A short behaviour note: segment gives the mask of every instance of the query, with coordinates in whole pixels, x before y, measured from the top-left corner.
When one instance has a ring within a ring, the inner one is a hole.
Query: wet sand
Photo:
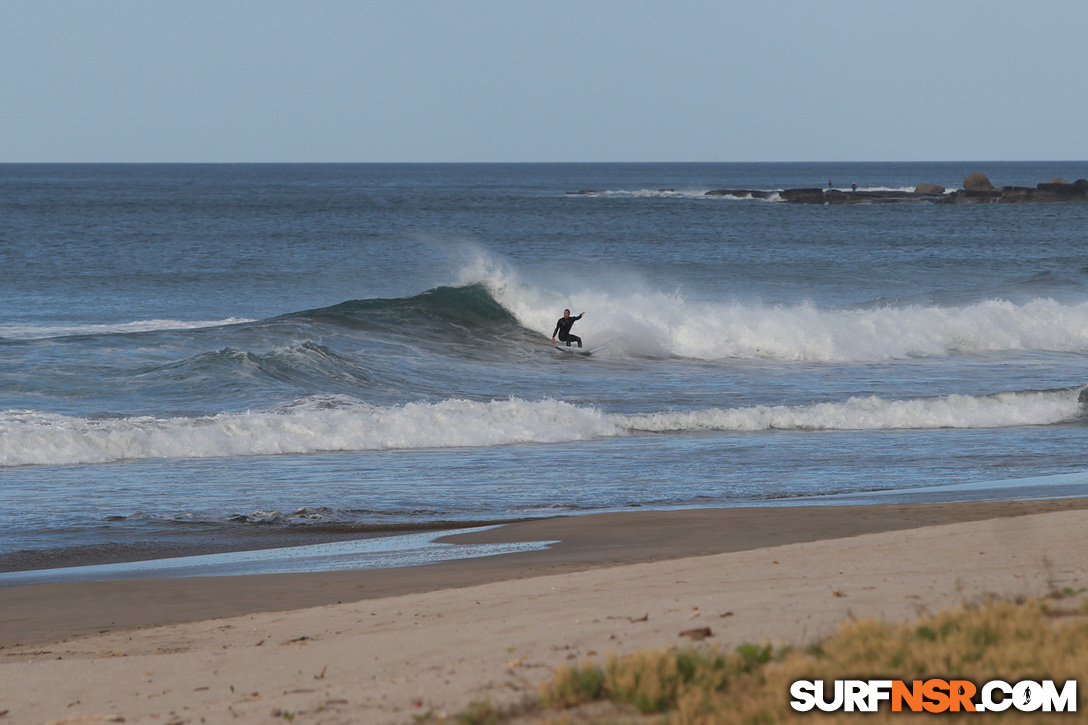
[[[120,716],[129,721],[268,721],[274,711],[294,713],[296,722],[408,722],[422,712],[454,712],[477,698],[511,702],[531,691],[559,665],[586,657],[685,643],[678,633],[693,626],[710,626],[719,646],[762,640],[799,643],[827,635],[848,615],[899,619],[989,596],[1038,596],[1055,587],[1082,587],[1088,577],[1088,498],[1043,501],[693,510],[607,514],[541,520],[447,538],[450,542],[561,541],[546,550],[408,568],[325,573],[47,584],[0,589],[0,707],[6,722],[29,723],[99,715]]]

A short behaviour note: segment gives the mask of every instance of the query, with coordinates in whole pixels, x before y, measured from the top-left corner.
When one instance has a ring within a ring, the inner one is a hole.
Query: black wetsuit
[[[570,334],[570,330],[574,322],[581,319],[582,315],[560,318],[557,323],[553,336],[558,335],[558,339],[565,342],[567,347],[571,346],[571,342],[576,342],[578,347],[582,347],[582,341],[580,337]]]

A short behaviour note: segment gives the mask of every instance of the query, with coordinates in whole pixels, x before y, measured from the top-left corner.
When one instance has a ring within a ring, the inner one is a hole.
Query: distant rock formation
[[[997,189],[983,173],[973,173],[964,179],[963,188],[949,192],[943,187],[935,184],[918,184],[913,191],[886,190],[872,191],[845,191],[833,188],[798,188],[779,191],[722,189],[705,192],[707,196],[727,196],[739,198],[774,199],[793,204],[871,204],[925,202],[948,204],[1088,201],[1088,180],[1081,179],[1070,184],[1061,179],[1056,179],[1030,187],[1007,186]]]
[[[844,193],[837,190],[831,189],[826,194],[823,188],[800,188],[798,189],[788,189],[780,192],[779,196],[782,201],[790,203],[803,203],[808,204],[817,203],[831,203],[830,198],[837,198]],[[831,192],[835,192],[833,196],[829,196]]]
[[[815,187],[778,190],[736,189],[718,189],[705,192],[705,196],[717,196],[741,199],[758,199],[797,204],[815,204],[824,205],[910,203],[924,202],[950,204],[1050,202],[1088,201],[1088,179],[1079,179],[1071,184],[1058,177],[1032,187],[1006,186],[997,189],[985,174],[975,172],[964,178],[962,189],[948,191],[944,186],[920,182],[913,190],[858,190],[854,184],[851,190]],[[584,189],[567,193],[571,195],[595,195],[605,193],[601,190]],[[659,193],[676,193],[673,188],[661,188]]]
[[[837,189],[806,188],[802,189],[788,189],[779,193],[780,200],[789,203],[812,204],[878,204],[928,201],[933,202],[944,197],[944,188],[933,185],[923,185],[939,191],[916,190],[912,191],[887,190],[871,191],[845,191]]]
[[[967,203],[1007,203],[1088,201],[1088,180],[1080,179],[1071,184],[1059,179],[1054,179],[1046,183],[1040,183],[1033,187],[1004,186],[1000,189],[971,189],[967,183],[975,177],[981,177],[988,184],[989,180],[980,174],[973,174],[964,181],[964,188],[946,196],[940,203],[962,204]]]
[[[988,178],[982,173],[975,172],[966,177],[963,183],[964,189],[968,191],[992,191],[996,190]]]

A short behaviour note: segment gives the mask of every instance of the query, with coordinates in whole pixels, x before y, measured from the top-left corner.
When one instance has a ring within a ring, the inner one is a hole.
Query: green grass
[[[505,715],[483,704],[475,715],[465,714],[458,722],[476,725],[496,723],[579,724],[661,723],[671,725],[748,725],[809,721],[878,723],[918,719],[932,721],[933,716],[890,712],[886,703],[880,713],[796,713],[790,707],[789,684],[796,680],[956,678],[981,684],[995,678],[1014,683],[1023,679],[1064,681],[1088,673],[1088,624],[1084,604],[1065,591],[1062,596],[1020,603],[999,602],[945,612],[902,625],[868,620],[847,623],[838,634],[801,650],[746,644],[726,652],[713,647],[679,648],[609,657],[605,663],[591,662],[561,668],[542,688],[538,701]],[[1087,702],[1075,714],[1021,713],[1013,708],[1003,713],[940,715],[939,721],[966,717],[968,722],[1088,722]]]

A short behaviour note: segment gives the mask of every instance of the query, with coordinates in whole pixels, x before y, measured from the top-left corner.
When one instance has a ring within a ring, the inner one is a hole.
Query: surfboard
[[[555,345],[555,349],[561,352],[575,354],[590,355],[608,346],[612,342],[609,341],[595,348],[589,348],[573,346],[568,347],[564,345]]]

